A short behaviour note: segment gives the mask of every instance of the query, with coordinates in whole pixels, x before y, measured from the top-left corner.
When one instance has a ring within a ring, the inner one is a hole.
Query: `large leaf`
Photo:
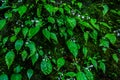
[[[109,39],[112,44],[115,44],[116,40],[116,36],[113,34],[108,33],[108,34],[105,35],[105,37]]]
[[[67,17],[67,26],[71,28],[72,29],[74,29],[76,25],[76,21],[75,18],[69,17]]]
[[[34,54],[31,58],[32,62],[32,65],[34,65],[38,59],[39,58],[39,54],[38,53]]]
[[[34,72],[32,69],[28,69],[27,72],[28,79],[30,80]]]
[[[0,76],[0,80],[8,80],[8,75],[4,74],[1,74]]]
[[[12,74],[11,76],[11,80],[22,80],[22,75],[20,74]]]
[[[8,67],[8,69],[9,69],[13,62],[15,57],[15,53],[12,51],[11,51],[7,52],[7,54],[5,56],[5,61]]]
[[[64,66],[65,62],[65,59],[62,57],[57,60],[57,64],[58,70],[63,66]]]
[[[68,48],[75,58],[77,57],[78,53],[78,46],[75,42],[68,40],[66,43]]]
[[[30,39],[39,32],[39,31],[42,26],[42,21],[38,21],[38,22],[35,27],[31,27],[29,30],[28,36]]]
[[[78,72],[76,75],[77,80],[87,80],[87,79],[84,73],[82,72]]]
[[[31,41],[30,43],[29,41],[27,45],[26,43],[26,47],[28,47],[30,51],[30,56],[29,54],[28,58],[32,56],[36,53],[36,47],[35,43]]]
[[[21,6],[17,9],[20,16],[21,18],[23,14],[27,11],[27,7],[24,5],[22,6]]]
[[[47,30],[47,29],[43,29],[45,30],[42,30],[43,35],[49,40],[50,40],[50,31]]]
[[[113,54],[112,56],[115,62],[118,63],[119,59],[117,55],[118,54]]]
[[[46,75],[50,74],[52,71],[52,65],[50,60],[43,59],[40,65],[41,69],[42,72]]]
[[[22,48],[24,41],[21,39],[20,39],[16,41],[15,44],[15,49],[18,51]]]
[[[6,23],[6,20],[4,19],[2,20],[0,20],[0,30],[4,28]]]

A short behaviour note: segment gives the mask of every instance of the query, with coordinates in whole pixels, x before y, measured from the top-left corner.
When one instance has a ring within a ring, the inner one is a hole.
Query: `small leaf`
[[[17,73],[21,72],[22,68],[23,69],[19,64],[18,66],[14,68],[14,72]]]
[[[36,53],[36,47],[35,43],[31,41],[31,43],[30,41],[27,45],[26,43],[26,47],[28,47],[30,51],[30,56],[29,54],[28,58],[32,56]]]
[[[103,22],[100,22],[100,24],[110,29],[111,29],[111,25],[110,27],[107,23]]]
[[[108,5],[103,5],[103,16],[107,13],[109,9]]]
[[[8,40],[8,36],[4,38],[3,39],[3,43],[5,46],[5,44]]]
[[[104,63],[102,62],[100,62],[100,70],[101,68],[104,74],[106,70],[106,67]]]
[[[92,59],[91,60],[91,61],[96,70],[97,70],[97,64],[96,60]]]
[[[20,74],[12,74],[11,79],[12,80],[22,80],[22,75]]]
[[[39,57],[38,53],[34,54],[31,58],[32,62],[32,65],[34,65],[38,59]]]
[[[57,42],[58,44],[58,40],[56,34],[51,32],[50,34],[50,38]]]
[[[5,19],[1,20],[0,21],[0,30],[1,30],[5,27],[6,21]]]
[[[18,51],[22,48],[24,41],[21,39],[20,39],[16,41],[15,44],[15,49]]]
[[[45,30],[42,30],[43,35],[49,40],[50,40],[50,33],[47,29],[43,29]]]
[[[47,60],[43,59],[40,65],[41,69],[41,70],[43,73],[43,74],[47,75],[51,73],[52,71],[52,65],[50,60]]]
[[[119,59],[117,55],[118,54],[113,54],[112,56],[115,62],[118,63]]]
[[[48,22],[49,22],[53,24],[55,23],[55,19],[52,17],[48,17]]]
[[[109,39],[112,44],[115,44],[116,40],[116,36],[113,34],[108,33],[108,34],[105,35],[105,37]]]
[[[17,9],[20,16],[21,18],[23,14],[27,11],[27,7],[24,5],[22,6],[21,6]]]
[[[95,29],[100,30],[99,25],[95,23],[98,21],[95,19],[90,19],[90,22]]]
[[[70,77],[71,77],[71,78],[76,76],[76,73],[72,72],[68,72],[64,75]]]
[[[23,50],[21,53],[22,61],[26,61],[24,60],[26,59],[28,55],[26,50]]]
[[[90,29],[93,29],[91,25],[87,22],[83,21],[78,22],[83,26]]]
[[[100,46],[104,46],[103,47],[109,48],[109,41],[103,38],[100,40]]]
[[[71,28],[72,29],[74,29],[76,26],[76,22],[75,18],[67,17],[67,26]]]
[[[30,80],[34,72],[32,69],[28,69],[27,72],[28,79]]]
[[[68,48],[75,58],[77,57],[78,53],[78,47],[76,43],[72,41],[68,40],[66,43]]]
[[[9,69],[13,62],[15,57],[15,53],[12,51],[11,51],[7,52],[7,54],[5,56],[5,61],[8,67],[8,69]]]
[[[8,12],[4,14],[4,16],[6,19],[10,19],[12,17],[12,13],[10,12]]]
[[[91,71],[86,69],[84,71],[88,80],[94,80],[94,77]]]
[[[77,4],[80,9],[82,8],[82,4],[83,3],[79,2]]]
[[[10,37],[10,42],[15,42],[16,38],[17,39],[16,35],[14,35]]]
[[[39,50],[39,53],[42,57],[44,54],[43,50]]]
[[[76,76],[77,80],[87,80],[87,79],[84,73],[82,72],[78,72]]]
[[[0,75],[0,80],[8,80],[8,75],[7,75],[3,73],[3,74]]]
[[[57,64],[58,70],[63,66],[64,66],[65,62],[65,59],[62,57],[57,60]]]
[[[16,36],[20,31],[22,29],[19,27],[16,28],[16,26],[14,30]]]
[[[83,50],[82,50],[85,57],[87,56],[88,51],[87,47],[83,46]]]
[[[52,15],[52,14],[54,11],[54,7],[52,5],[48,4],[47,4],[44,6],[47,11]]]
[[[87,43],[89,36],[88,34],[90,33],[87,31],[85,32],[84,33],[84,38],[86,42]]]
[[[22,33],[24,37],[25,38],[29,30],[27,27],[25,27],[22,29]]]
[[[38,5],[37,10],[37,16],[40,17],[41,15],[42,5]],[[40,0],[38,0],[38,1],[39,1]]]
[[[90,33],[91,38],[93,38],[96,42],[97,40],[98,34],[99,33],[95,30],[92,31],[94,32]]]

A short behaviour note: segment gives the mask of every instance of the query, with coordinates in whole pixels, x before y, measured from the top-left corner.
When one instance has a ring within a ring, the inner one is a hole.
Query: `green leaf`
[[[57,60],[57,64],[58,70],[63,66],[64,66],[65,62],[65,59],[62,57]]]
[[[39,58],[39,54],[38,53],[34,54],[31,58],[32,62],[32,65],[34,65],[38,59]]]
[[[96,70],[97,70],[97,64],[96,60],[92,59],[91,60],[91,61]]]
[[[104,4],[106,5],[103,5],[103,16],[107,13],[109,9],[108,5]]]
[[[50,5],[51,4],[47,4],[44,6],[46,10],[50,13],[51,16],[54,11],[54,6]]]
[[[16,36],[20,31],[22,29],[19,27],[15,27],[14,30]]]
[[[106,67],[104,63],[102,62],[100,62],[100,70],[101,68],[104,74],[106,70]]]
[[[90,22],[95,29],[100,30],[99,25],[95,23],[98,21],[95,19],[90,19]]]
[[[48,17],[48,22],[49,22],[53,24],[55,23],[55,19],[52,17]]]
[[[5,27],[6,21],[5,19],[1,20],[0,21],[0,30],[1,30]]]
[[[70,14],[70,6],[69,5],[65,5],[64,8],[65,11],[69,14]]]
[[[34,72],[32,69],[28,69],[27,72],[27,76],[29,80],[30,80]]]
[[[0,80],[8,80],[8,76],[7,75],[3,73],[3,74],[0,75]]]
[[[92,33],[90,33],[91,38],[93,38],[96,42],[97,40],[98,32],[95,30],[94,29]]]
[[[110,29],[111,29],[111,25],[110,27],[107,23],[103,22],[100,22],[100,24]]]
[[[94,77],[91,71],[87,69],[84,70],[86,76],[88,80],[94,80]]]
[[[87,22],[83,21],[78,22],[83,26],[90,29],[93,29],[91,25]]]
[[[104,46],[103,47],[109,48],[109,41],[103,38],[100,40],[100,46]]]
[[[10,42],[15,42],[16,38],[17,39],[16,35],[14,35],[10,37]]]
[[[14,68],[14,72],[17,73],[22,72],[20,71],[24,68],[19,65],[18,66]]]
[[[86,42],[87,43],[89,36],[88,34],[90,33],[87,31],[85,32],[84,33],[84,38]]]
[[[44,54],[43,50],[39,50],[40,57],[41,56],[45,55]]]
[[[4,16],[6,19],[10,19],[12,17],[12,13],[10,12],[6,12],[4,15]]]
[[[67,26],[68,28],[71,27],[69,28],[74,29],[76,26],[76,22],[75,18],[67,17]]]
[[[28,55],[26,50],[23,50],[21,53],[22,61],[26,61],[24,60],[26,59]]]
[[[26,47],[28,47],[30,51],[30,56],[29,54],[28,58],[32,56],[36,53],[36,46],[34,42],[32,40],[30,43],[29,41],[27,45],[26,43]]]
[[[22,33],[24,37],[25,38],[29,30],[27,27],[25,27],[22,29]]]
[[[78,53],[78,47],[76,43],[72,41],[68,40],[66,43],[68,48],[75,58],[77,57]]]
[[[87,46],[86,48],[84,45],[82,50],[85,57],[87,56],[88,51]]]
[[[118,63],[119,59],[117,55],[118,54],[112,54],[112,56],[115,62]]]
[[[12,80],[22,80],[22,75],[20,74],[12,74],[11,79]]]
[[[116,40],[116,36],[113,34],[108,33],[108,34],[105,35],[105,37],[109,39],[112,44],[115,44]]]
[[[41,15],[42,5],[38,5],[37,10],[37,16],[40,17]],[[38,0],[38,1],[39,1],[40,0]]]
[[[15,53],[12,51],[11,51],[7,52],[7,54],[5,56],[5,61],[8,67],[8,69],[9,69],[13,62],[15,57]]]
[[[21,49],[24,43],[25,42],[21,39],[20,39],[16,41],[15,44],[15,49],[18,51]]]
[[[17,9],[20,16],[21,18],[23,14],[27,11],[27,7],[24,5],[22,6],[21,6]]]
[[[45,37],[49,40],[50,40],[50,36],[51,34],[49,33],[51,32],[46,29],[43,29],[42,32]]]
[[[77,80],[87,80],[87,79],[84,73],[82,72],[78,72],[76,75]]]
[[[28,36],[30,39],[37,34],[42,26],[42,21],[39,21],[36,25],[35,27],[31,27],[29,30]]]
[[[77,4],[80,9],[82,8],[82,2],[78,2]]]
[[[8,40],[8,36],[4,38],[3,39],[3,43],[5,46],[5,44]]]
[[[57,42],[58,44],[58,40],[56,34],[51,32],[50,34],[50,38]]]
[[[74,72],[68,72],[64,75],[70,77],[71,77],[71,78],[76,76],[76,73]]]
[[[47,75],[51,73],[52,71],[52,65],[50,60],[48,59],[49,60],[43,59],[40,65],[41,69],[41,70],[43,73],[43,74]]]

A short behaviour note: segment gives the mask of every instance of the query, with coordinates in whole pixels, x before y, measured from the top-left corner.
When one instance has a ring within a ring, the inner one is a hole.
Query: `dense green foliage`
[[[120,56],[120,9],[119,3],[120,5],[120,0],[89,0],[1,0],[0,3],[0,80],[119,80],[120,70],[120,64],[119,60]]]

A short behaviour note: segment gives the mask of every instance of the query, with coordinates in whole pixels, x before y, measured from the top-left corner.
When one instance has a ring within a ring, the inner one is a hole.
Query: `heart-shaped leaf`
[[[23,14],[27,11],[27,7],[24,5],[22,6],[21,6],[17,9],[20,16],[21,18]]]
[[[13,62],[15,57],[15,53],[12,51],[11,51],[7,52],[7,54],[5,56],[5,61],[8,67],[8,69],[9,69]]]
[[[21,39],[20,39],[16,41],[15,44],[15,49],[18,51],[22,48],[24,41]]]
[[[30,80],[34,72],[32,69],[28,69],[27,72],[28,79]]]
[[[49,60],[43,59],[40,65],[41,69],[42,72],[46,75],[50,74],[52,71],[52,65],[50,60],[48,59]]]

